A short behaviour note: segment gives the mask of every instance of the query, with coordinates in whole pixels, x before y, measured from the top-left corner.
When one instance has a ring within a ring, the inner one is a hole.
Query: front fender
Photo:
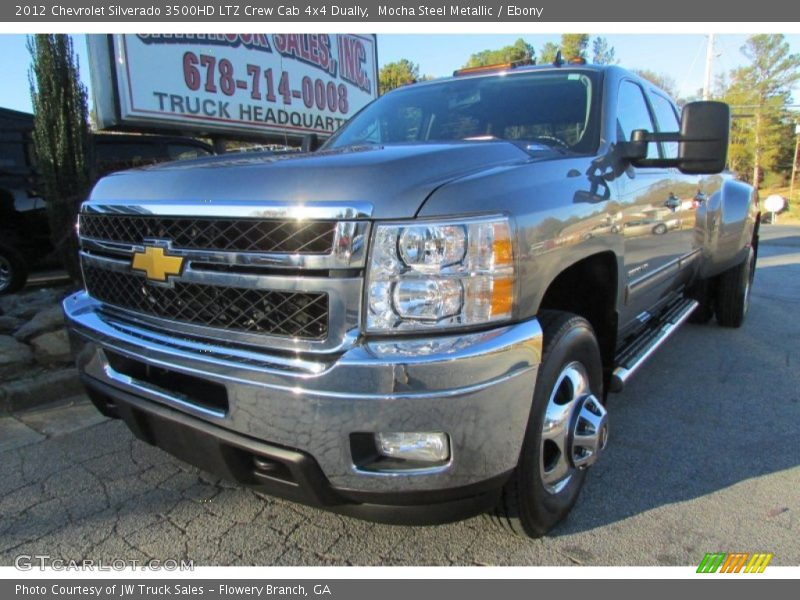
[[[738,181],[729,179],[698,208],[697,220],[699,243],[704,258],[700,270],[700,277],[705,278],[712,277],[739,263],[745,259],[749,247],[752,243],[759,209],[757,192],[751,185]]]

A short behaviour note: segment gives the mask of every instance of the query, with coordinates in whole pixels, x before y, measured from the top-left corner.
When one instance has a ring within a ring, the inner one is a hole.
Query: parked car
[[[193,138],[180,136],[124,134],[116,133],[95,133],[93,137],[95,170],[98,177],[117,171],[177,160],[184,160],[214,155],[214,150],[211,145]]]
[[[11,293],[25,285],[30,266],[52,251],[46,208],[36,176],[36,159],[32,141],[33,115],[7,109],[0,109],[0,294]],[[212,155],[214,149],[208,144],[192,138],[173,136],[97,133],[92,136],[95,169],[99,177],[118,170],[170,161]]]
[[[676,218],[663,220],[655,218],[646,218],[639,220],[633,220],[625,223],[623,231],[626,236],[637,236],[653,234],[656,235],[662,235],[671,229],[677,229],[680,225],[680,220]]]
[[[35,158],[31,134],[33,126],[33,116],[27,113],[0,108],[0,294],[8,293],[21,289],[27,278],[28,266],[50,252],[51,247],[44,202],[38,192],[35,174]]]
[[[753,188],[724,172],[730,117],[729,106],[718,102],[689,102],[681,112],[663,91],[620,66],[557,65],[466,71],[448,79],[409,85],[385,94],[350,119],[318,152],[279,156],[222,156],[179,167],[167,164],[110,175],[99,182],[79,215],[85,290],[65,299],[64,308],[83,382],[100,412],[125,422],[138,437],[200,467],[265,492],[353,516],[396,523],[442,523],[489,511],[494,521],[523,535],[542,536],[567,515],[609,439],[608,393],[621,390],[649,356],[688,318],[738,328],[747,314],[758,248],[759,208]],[[613,227],[620,216],[662,209],[671,189],[700,190],[709,198],[692,211],[693,226],[634,238]],[[608,497],[590,509],[601,513]]]

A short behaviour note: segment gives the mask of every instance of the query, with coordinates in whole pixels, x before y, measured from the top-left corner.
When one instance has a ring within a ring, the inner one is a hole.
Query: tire
[[[698,305],[689,317],[689,322],[696,324],[706,324],[711,320],[714,315],[714,311],[716,287],[716,279],[705,279],[695,282],[686,294],[687,297],[698,301]]]
[[[661,223],[653,227],[652,232],[656,235],[662,235],[667,232],[667,227],[665,224]]]
[[[2,244],[0,244],[0,295],[8,294],[16,292],[24,286],[28,276],[28,268],[25,260],[21,254],[13,247]]]
[[[543,431],[546,414],[566,414],[571,406],[575,403],[570,417],[562,420],[566,431],[577,432],[584,415],[583,410],[574,411],[585,403],[595,402],[591,409],[597,409],[596,420],[592,421],[601,444],[595,448],[593,463],[601,452],[607,439],[607,423],[605,410],[597,399],[602,397],[602,363],[598,343],[591,325],[584,319],[569,313],[542,310],[539,320],[544,332],[544,348],[533,397],[532,407],[518,465],[502,491],[499,503],[489,518],[497,525],[516,534],[535,538],[543,536],[567,516],[577,499],[586,477],[586,468],[576,468],[566,457],[572,452],[566,447],[561,453],[554,452],[558,445],[550,437],[559,431],[558,426],[549,428],[547,439]],[[560,480],[555,474],[566,464],[569,468],[568,473]],[[583,383],[576,386],[571,382],[583,379]]]
[[[751,245],[744,261],[722,273],[719,277],[718,289],[716,294],[715,309],[717,321],[719,326],[737,328],[742,325],[749,309],[751,291],[755,273],[756,261],[755,251]]]

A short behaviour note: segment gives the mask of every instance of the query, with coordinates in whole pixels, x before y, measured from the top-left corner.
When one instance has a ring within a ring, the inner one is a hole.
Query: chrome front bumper
[[[437,491],[470,486],[508,473],[516,466],[526,428],[542,345],[542,331],[536,319],[480,333],[431,338],[376,340],[359,344],[339,355],[288,356],[195,341],[144,327],[104,312],[100,304],[82,291],[67,298],[63,304],[79,368],[84,378],[138,399],[177,411],[185,416],[252,439],[300,451],[312,458],[335,490],[382,493]],[[360,470],[351,457],[350,433],[380,431],[445,431],[451,437],[451,458],[446,465],[406,472],[380,472]],[[220,413],[113,370],[105,352],[110,351],[134,360],[226,386],[228,410]]]

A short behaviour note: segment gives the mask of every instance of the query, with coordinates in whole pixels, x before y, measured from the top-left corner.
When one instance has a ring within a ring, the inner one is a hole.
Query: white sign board
[[[299,136],[310,132],[328,136],[357,111],[377,96],[377,61],[375,36],[350,34],[117,34],[87,36],[96,114],[100,128],[136,127],[229,134],[236,133]]]
[[[784,209],[785,203],[784,198],[776,194],[774,194],[767,197],[764,203],[765,209],[769,212],[775,213],[779,212]]]

